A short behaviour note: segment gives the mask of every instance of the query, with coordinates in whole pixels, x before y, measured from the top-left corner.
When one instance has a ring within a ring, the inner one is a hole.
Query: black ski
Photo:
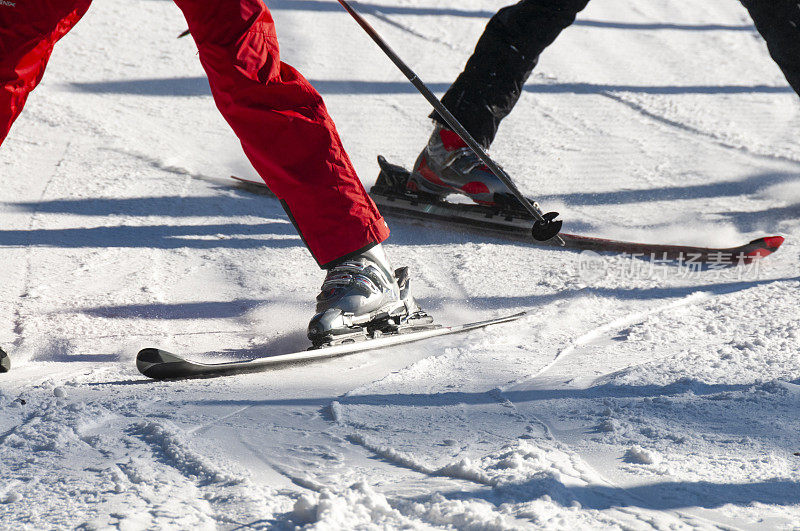
[[[454,326],[429,325],[414,327],[414,331],[381,335],[375,338],[332,346],[291,353],[223,363],[202,363],[189,360],[166,351],[154,348],[147,348],[140,351],[137,356],[137,367],[142,374],[154,379],[168,379],[218,376],[227,374],[264,371],[302,363],[306,363],[361,352],[382,349],[435,337],[465,332],[497,324],[515,321],[526,315],[525,311],[515,314],[488,320]]]
[[[9,371],[11,367],[10,360],[6,352],[0,349],[0,373],[4,373]]]
[[[780,235],[759,238],[743,245],[729,248],[719,248],[634,242],[585,236],[560,232],[559,236],[564,244],[554,238],[546,241],[539,241],[532,237],[531,232],[534,221],[527,212],[509,206],[505,208],[471,204],[453,203],[434,196],[406,190],[405,186],[410,174],[405,168],[389,163],[382,157],[378,157],[381,172],[376,183],[369,193],[383,214],[415,220],[428,220],[447,224],[481,233],[489,233],[537,245],[603,253],[622,253],[638,257],[698,264],[743,265],[776,252],[785,240]],[[275,197],[262,181],[255,181],[232,176],[242,187]]]

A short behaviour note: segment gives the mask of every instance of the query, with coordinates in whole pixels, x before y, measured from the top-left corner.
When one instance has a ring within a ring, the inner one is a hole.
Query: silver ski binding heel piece
[[[316,313],[309,323],[308,336],[316,348],[377,338],[386,334],[394,334],[436,327],[432,323],[433,319],[420,309],[410,292],[408,268],[404,267],[393,272],[381,244],[376,246],[363,253],[338,264],[329,270],[317,299]]]

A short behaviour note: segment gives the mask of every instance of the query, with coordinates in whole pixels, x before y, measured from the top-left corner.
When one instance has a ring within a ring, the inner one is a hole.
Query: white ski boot
[[[410,292],[408,268],[404,267],[393,272],[383,248],[379,243],[367,251],[348,259],[329,269],[317,300],[316,314],[311,320],[308,327],[308,336],[315,347],[325,346],[368,339],[387,333],[397,333],[402,329],[431,323],[432,319],[419,308]]]
[[[509,195],[507,187],[489,169],[455,132],[440,125],[437,125],[428,143],[417,159],[406,187],[409,191],[430,193],[442,198],[452,193],[458,193],[468,196],[476,203],[489,206],[495,206],[499,198],[504,198]]]

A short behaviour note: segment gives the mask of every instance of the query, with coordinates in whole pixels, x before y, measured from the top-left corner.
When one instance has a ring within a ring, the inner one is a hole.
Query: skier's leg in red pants
[[[29,94],[41,80],[48,60],[56,42],[70,30],[80,19],[89,7],[91,0],[19,0],[12,2],[0,3],[0,145],[4,141],[14,121],[21,112]]]
[[[269,12],[261,0],[174,0],[183,12],[199,50],[200,60],[207,74],[216,105],[239,138],[247,156],[270,188],[282,201],[318,264],[324,266],[382,241],[389,235],[387,226],[373,202],[366,193],[346,153],[333,123],[319,94],[294,68],[281,62],[274,24]]]

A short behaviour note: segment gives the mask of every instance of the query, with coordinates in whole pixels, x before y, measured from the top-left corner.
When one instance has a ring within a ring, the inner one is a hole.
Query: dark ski
[[[743,265],[774,253],[785,242],[782,236],[771,236],[759,238],[743,245],[729,248],[720,248],[633,242],[585,236],[561,232],[559,236],[565,245],[556,240],[538,241],[532,237],[531,232],[533,221],[527,212],[473,204],[453,203],[433,196],[407,191],[404,186],[410,174],[405,168],[389,163],[382,157],[378,157],[381,172],[376,183],[369,193],[383,214],[415,220],[428,220],[482,233],[488,233],[541,246],[558,247],[581,251],[628,254],[634,257],[647,258],[697,264]],[[232,176],[244,188],[275,197],[264,183]]]
[[[9,371],[11,367],[10,360],[6,352],[0,349],[0,373],[4,373]]]
[[[402,333],[387,334],[371,339],[285,354],[221,363],[204,363],[196,362],[157,348],[147,348],[140,351],[137,356],[137,369],[146,376],[155,379],[169,379],[217,376],[236,373],[257,372],[357,353],[382,349],[441,336],[465,332],[493,325],[517,320],[525,316],[526,311],[515,314],[488,320],[454,326],[429,325],[422,327],[415,327],[414,331]]]

